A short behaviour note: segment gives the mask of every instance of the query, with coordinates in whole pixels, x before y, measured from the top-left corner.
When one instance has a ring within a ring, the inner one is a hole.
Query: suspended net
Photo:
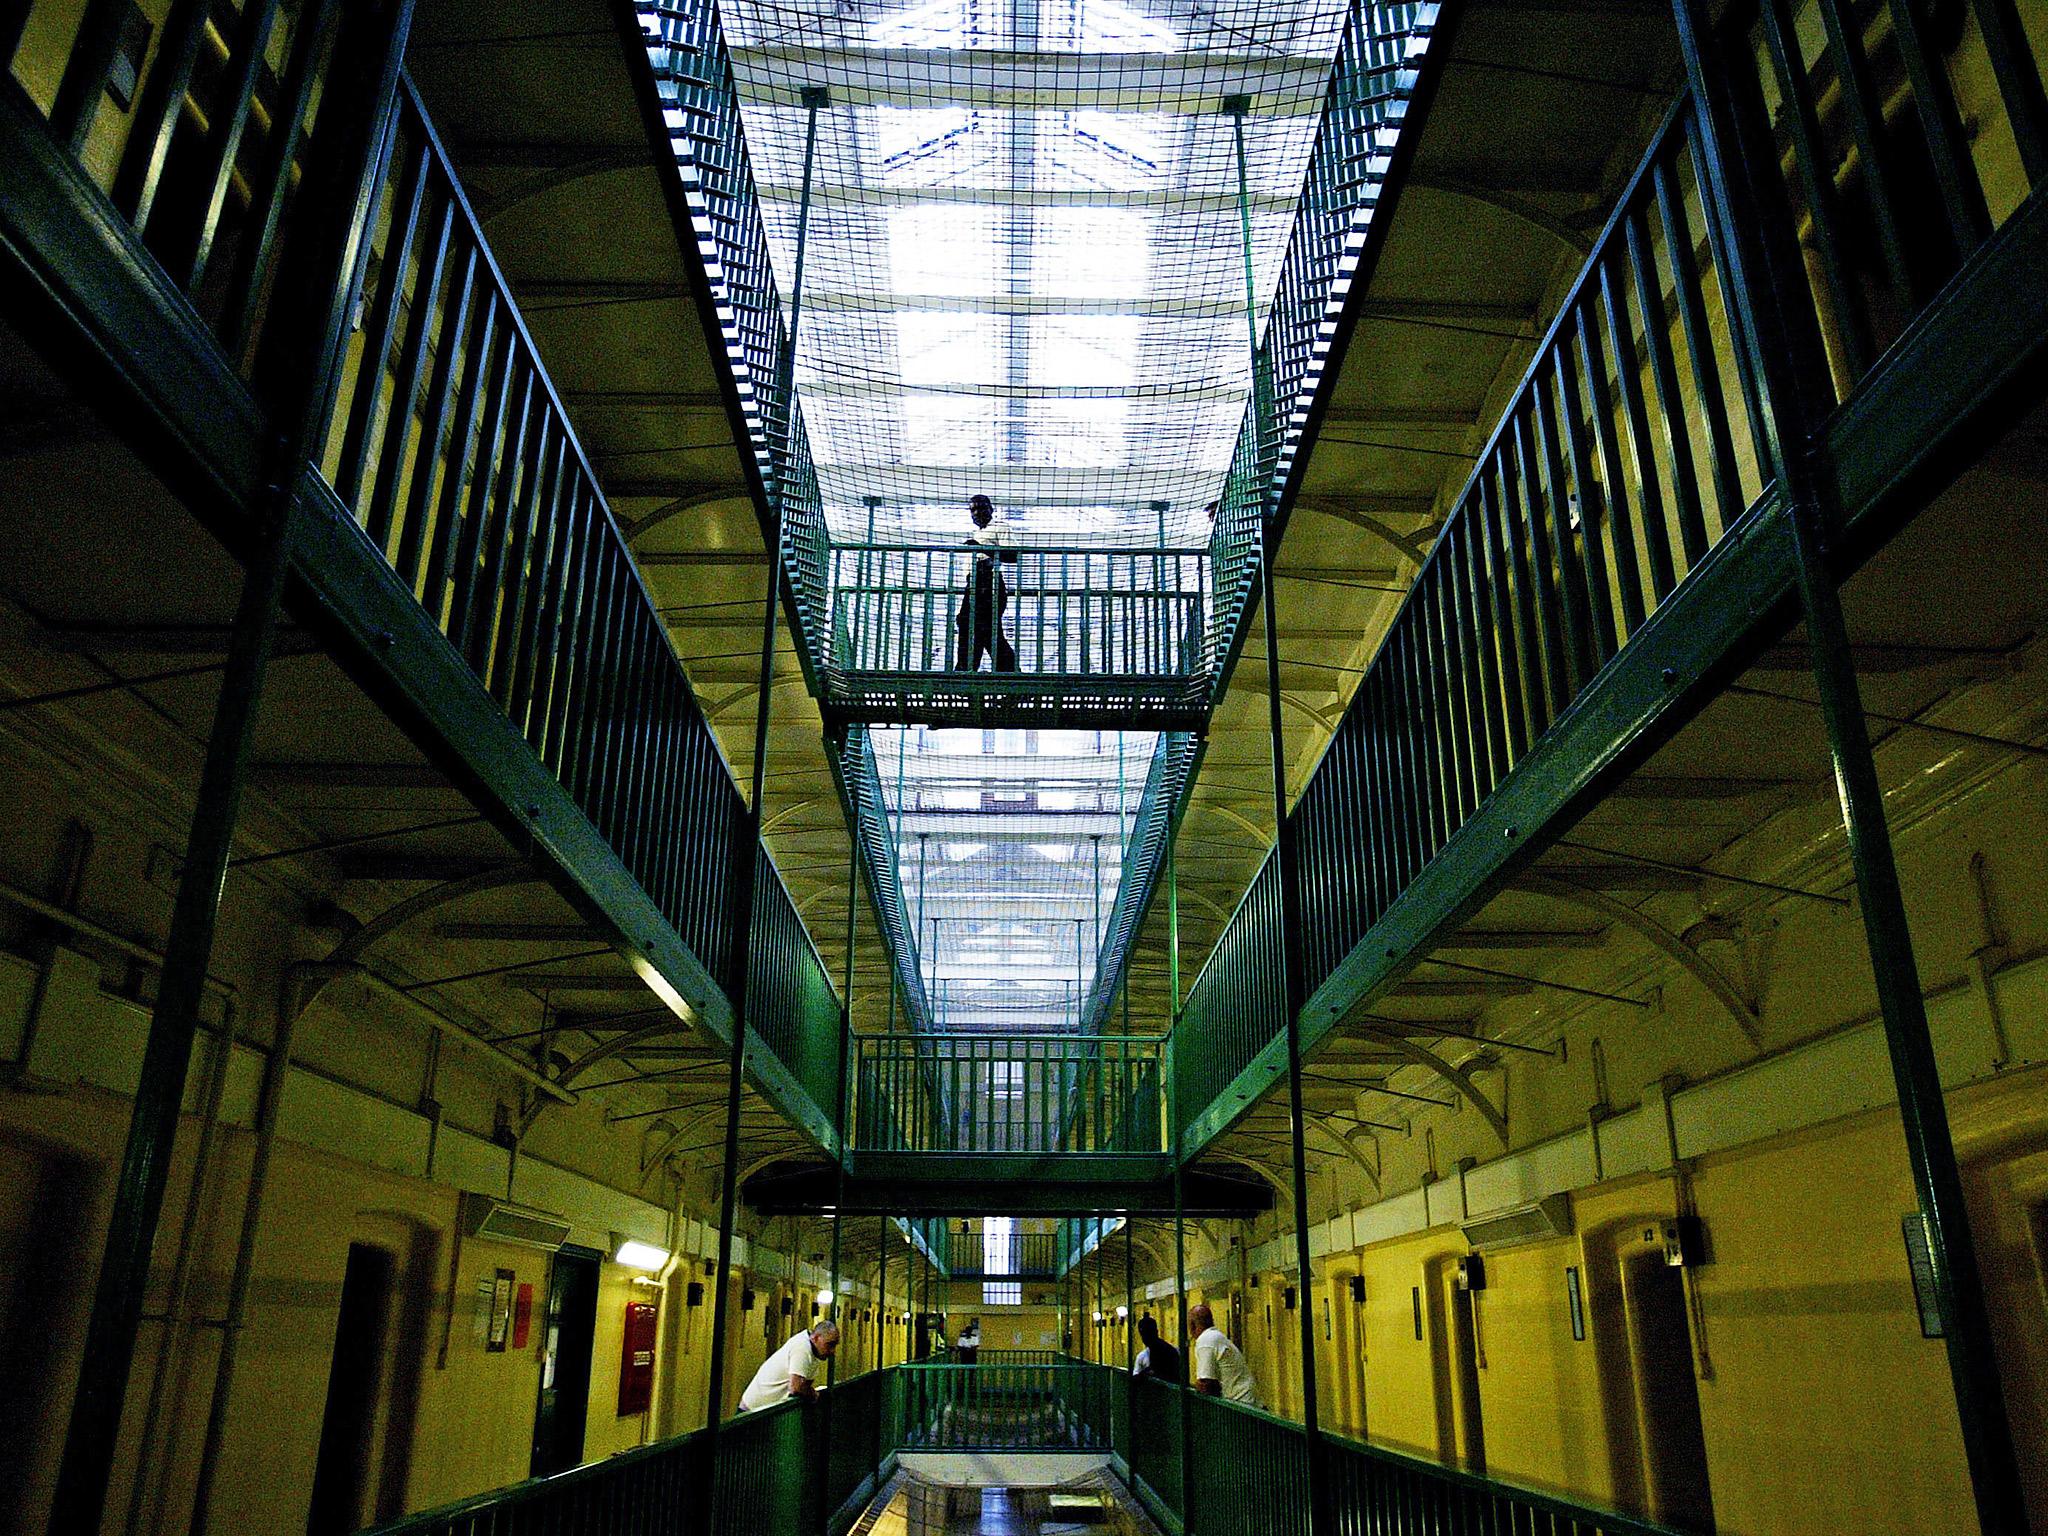
[[[795,379],[835,540],[959,540],[970,495],[989,494],[1022,542],[1203,542],[1251,387],[1245,225],[1248,214],[1252,294],[1260,311],[1270,302],[1347,7],[1339,0],[1118,3],[1114,0],[948,0],[912,5],[734,0],[723,11],[753,164],[786,310],[797,297],[797,241],[809,143],[811,171]],[[823,88],[829,100],[813,124],[803,93]]]
[[[1157,738],[1143,733],[934,729],[922,726],[871,730],[883,814],[890,837],[908,929],[915,935],[915,966],[935,1027],[948,1032],[1003,1033],[1071,1032],[1078,1028],[1098,973]]]

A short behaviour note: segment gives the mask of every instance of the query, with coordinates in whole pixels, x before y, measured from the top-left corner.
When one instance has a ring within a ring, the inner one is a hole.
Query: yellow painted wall
[[[1975,1530],[1943,1345],[1921,1337],[1900,1230],[1900,1214],[1916,1207],[1896,1117],[1888,1112],[1701,1162],[1694,1192],[1713,1245],[1713,1262],[1697,1271],[1703,1341],[1713,1374],[1700,1388],[1716,1510],[1724,1531],[1816,1534],[1847,1530],[1925,1535]]]

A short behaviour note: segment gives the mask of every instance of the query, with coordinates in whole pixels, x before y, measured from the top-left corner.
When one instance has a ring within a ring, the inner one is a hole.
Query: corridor
[[[0,1530],[31,1536],[1492,1536],[2048,1536],[2048,540],[2048,0],[20,0],[0,17],[0,1371]]]

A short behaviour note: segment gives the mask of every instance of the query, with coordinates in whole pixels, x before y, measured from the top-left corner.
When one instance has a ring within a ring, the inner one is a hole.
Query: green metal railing
[[[907,1364],[841,1381],[811,1405],[794,1401],[730,1420],[721,1427],[714,1466],[702,1431],[641,1448],[549,1478],[532,1480],[379,1527],[374,1536],[613,1536],[622,1531],[679,1531],[708,1516],[713,1536],[843,1529],[857,1512],[849,1503],[898,1451],[1109,1451],[1148,1510],[1181,1536],[1308,1536],[1306,1486],[1308,1445],[1300,1424],[1069,1357],[990,1364]],[[1521,1487],[1341,1437],[1325,1437],[1337,1530],[1397,1536],[1673,1536],[1665,1527],[1559,1495]],[[1188,1416],[1187,1508],[1183,1508],[1182,1413]]]
[[[944,1271],[953,1279],[1050,1279],[1057,1276],[1057,1235],[1053,1232],[1013,1232],[1001,1241],[991,1242],[984,1232],[970,1229],[964,1232],[947,1228],[940,1237]],[[1048,1352],[984,1349],[979,1354],[981,1361],[1035,1359]]]
[[[1581,699],[1606,667],[1768,504],[1781,499],[1785,449],[1775,445],[1750,311],[1761,304],[1783,325],[1796,401],[1791,414],[1821,436],[1852,416],[1857,390],[2007,224],[2038,203],[2048,175],[2048,107],[2040,58],[2000,5],[1963,8],[1938,36],[1898,6],[1855,10],[1835,0],[1813,0],[1813,30],[1795,31],[1789,0],[1764,0],[1728,10],[1718,40],[1732,65],[1731,130],[1767,197],[1756,235],[1780,288],[1751,293],[1732,281],[1730,228],[1691,95],[1668,114],[1487,446],[1293,815],[1304,909],[1317,915],[1303,942],[1313,1013],[1337,1017],[1353,1000],[1346,974],[1358,955],[1378,952],[1372,929]],[[1277,870],[1269,858],[1192,988],[1176,1034],[1177,1106],[1193,1150],[1257,1092],[1239,1079],[1281,1036]],[[1856,461],[1824,455],[1851,511],[1881,490]],[[1516,848],[1538,848],[1547,829],[1517,817]],[[1641,724],[1629,719],[1594,755],[1610,757]],[[1960,120],[2000,125],[1964,138]],[[1534,804],[1555,798],[1518,779]],[[1878,238],[1851,237],[1866,217]]]
[[[130,113],[116,112],[105,89],[126,25],[118,9],[39,3],[26,7],[31,32],[0,25],[0,53],[11,58],[21,36],[70,39],[47,112],[50,136],[98,175],[108,227],[131,232],[137,285],[188,308],[250,399],[217,401],[216,419],[236,423],[251,402],[273,436],[303,442],[310,464],[268,467],[322,512],[320,561],[372,557],[446,644],[449,674],[487,696],[684,943],[711,983],[730,995],[737,970],[734,911],[742,804],[655,606],[456,172],[415,89],[396,66],[411,8],[255,4],[221,27],[206,6],[176,7],[143,62]],[[773,952],[750,990],[760,1041],[808,1102],[787,1104],[814,1130],[829,1125],[838,1008],[777,878],[758,881],[752,929]],[[331,348],[310,334],[327,308],[346,318]]]
[[[945,1036],[893,1034],[857,1036],[854,1043],[855,1151],[949,1153],[1157,1153],[1165,1150],[1159,1037],[1121,1036]]]
[[[1688,99],[1668,115],[1473,472],[1316,771],[1293,808],[1304,909],[1318,915],[1302,938],[1309,994],[1322,985],[1623,645],[1760,500],[1777,469],[1763,461],[1753,382],[1717,338],[1730,334],[1724,260],[1700,191],[1697,129]],[[1269,856],[1189,993],[1176,1045],[1178,1110],[1192,1126],[1281,1031],[1279,868]]]
[[[1110,1448],[1113,1380],[1098,1367],[1069,1361],[1002,1363],[985,1360],[976,1364],[915,1364],[900,1368],[898,1439],[900,1448],[924,1450],[1056,1450]]]
[[[843,708],[884,710],[899,718],[905,694],[952,684],[986,665],[975,686],[1035,689],[1049,679],[1085,687],[1129,709],[1162,710],[1172,703],[1205,700],[1210,687],[1208,553],[1205,549],[1041,546],[985,551],[959,545],[869,543],[834,546],[831,552],[827,699]]]
[[[1219,501],[1210,543],[1213,628],[1210,644],[1220,685],[1250,628],[1265,519],[1279,511],[1313,402],[1324,382],[1331,344],[1413,94],[1438,11],[1434,4],[1355,0],[1348,11],[1293,226],[1265,326],[1252,353],[1252,388]]]
[[[846,1507],[897,1444],[892,1434],[900,1420],[890,1418],[892,1369],[840,1381],[811,1405],[795,1400],[759,1412],[740,1415],[721,1426],[713,1458],[710,1437],[700,1431],[625,1452],[551,1477],[535,1479],[379,1526],[375,1536],[618,1536],[626,1531],[673,1532],[702,1529],[714,1536],[744,1536],[763,1531],[806,1533],[847,1527],[857,1512]]]

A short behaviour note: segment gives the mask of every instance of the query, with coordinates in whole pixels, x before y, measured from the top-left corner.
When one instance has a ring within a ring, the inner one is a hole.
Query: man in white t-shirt
[[[761,1365],[740,1400],[741,1411],[754,1411],[775,1405],[793,1396],[808,1400],[816,1398],[814,1379],[822,1362],[834,1355],[839,1335],[837,1324],[828,1320],[795,1335]]]
[[[1189,1327],[1195,1332],[1193,1375],[1197,1392],[1253,1407],[1260,1406],[1253,1376],[1241,1351],[1215,1324],[1211,1308],[1205,1303],[1200,1303],[1189,1310]]]

